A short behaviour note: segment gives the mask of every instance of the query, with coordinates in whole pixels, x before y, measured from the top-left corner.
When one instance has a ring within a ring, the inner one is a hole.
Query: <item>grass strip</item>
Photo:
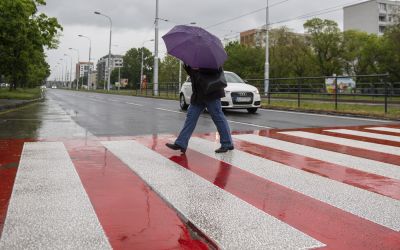
[[[39,88],[18,88],[15,90],[10,91],[8,88],[1,88],[0,91],[0,99],[6,99],[25,100],[30,100],[37,99],[41,97],[41,91],[43,91]]]

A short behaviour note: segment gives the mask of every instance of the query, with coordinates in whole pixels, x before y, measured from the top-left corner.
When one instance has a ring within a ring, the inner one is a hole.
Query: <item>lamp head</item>
[[[101,13],[97,11],[95,11],[94,14],[100,15]]]

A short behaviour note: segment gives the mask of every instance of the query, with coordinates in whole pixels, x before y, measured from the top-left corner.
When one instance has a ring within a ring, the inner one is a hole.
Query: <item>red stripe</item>
[[[400,180],[390,178],[365,172],[320,160],[272,148],[239,140],[235,140],[235,147],[240,150],[266,159],[281,163],[285,165],[311,173],[327,178],[353,186],[359,188],[380,194],[395,199],[400,200]]]
[[[279,131],[266,130],[262,130],[257,133],[258,135],[272,138],[303,145],[317,148],[350,155],[373,160],[387,163],[397,165],[399,165],[400,161],[400,157],[395,155],[384,153],[363,149],[341,145],[327,142],[304,138],[288,135],[278,133]],[[302,131],[311,132],[310,130],[295,130],[298,131]],[[311,131],[315,133],[315,130]]]
[[[7,211],[17,171],[21,155],[22,150],[25,140],[15,139],[16,140],[6,139],[2,139],[0,142],[0,237],[4,226]]]
[[[103,227],[113,249],[208,249],[205,243],[192,238],[187,227],[180,219],[176,213],[135,174],[123,163],[98,142],[92,141],[87,142],[83,141],[69,141],[65,144],[81,179],[84,187],[93,205],[100,222]]]
[[[366,129],[367,128],[373,128],[369,126],[368,127],[361,129],[358,130],[360,131],[379,134],[385,135],[398,136],[400,136],[400,133],[394,132],[384,131],[380,130],[376,130]],[[383,126],[378,126],[381,127]],[[398,129],[400,129],[399,127]]]
[[[380,144],[389,146],[400,147],[400,146],[400,142],[393,141],[381,139],[373,138],[368,137],[359,135],[352,135],[334,132],[327,131],[321,130],[320,134],[337,137],[349,139],[366,142]],[[374,133],[370,131],[369,133]],[[400,150],[400,148],[399,147],[399,152]]]
[[[168,141],[163,139],[139,139],[140,142],[167,158],[177,163],[219,187],[273,216],[318,240],[328,245],[327,249],[397,249],[400,244],[400,234],[397,232],[356,216],[287,188],[254,175],[228,164],[209,157],[192,150],[187,150],[186,155],[182,155],[165,147],[164,143]]]

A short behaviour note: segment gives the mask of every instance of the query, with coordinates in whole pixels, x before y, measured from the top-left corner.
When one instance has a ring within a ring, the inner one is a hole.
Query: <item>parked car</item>
[[[9,84],[7,83],[0,83],[0,88],[5,88],[9,87]]]
[[[58,86],[54,85],[53,84],[52,89],[57,89],[57,87]]]
[[[246,109],[250,113],[256,113],[258,108],[261,106],[261,100],[259,92],[257,88],[253,86],[248,84],[236,74],[228,71],[224,71],[225,77],[227,81],[228,85],[225,89],[225,97],[221,99],[221,104],[223,109]],[[191,85],[190,78],[188,78],[181,88],[180,93],[180,109],[185,110],[189,107],[190,100],[192,93],[192,89]]]

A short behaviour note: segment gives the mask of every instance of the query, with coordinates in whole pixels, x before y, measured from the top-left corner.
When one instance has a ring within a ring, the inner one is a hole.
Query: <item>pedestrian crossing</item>
[[[57,248],[82,249],[204,249],[210,248],[228,249],[400,249],[400,145],[400,125],[278,130],[265,130],[233,134],[235,150],[222,154],[214,154],[218,145],[218,134],[200,134],[192,137],[185,155],[170,150],[163,145],[175,139],[173,135],[160,135],[133,137],[98,138],[93,141],[47,141],[25,143],[22,152],[0,240],[0,249],[53,249]],[[176,245],[161,237],[163,229],[172,235],[177,232]],[[159,239],[159,245],[146,245],[143,240],[145,230],[149,238]],[[124,216],[133,224],[141,224],[134,229],[119,219]],[[166,224],[155,229],[154,219],[159,224],[171,220],[172,228]],[[138,192],[146,193],[142,201],[133,201]],[[134,181],[140,183],[140,190],[130,185]],[[154,216],[155,210],[161,210],[161,215]],[[155,206],[155,199],[160,199],[159,204]],[[186,227],[192,232],[187,236]],[[123,173],[117,178],[117,170]]]

